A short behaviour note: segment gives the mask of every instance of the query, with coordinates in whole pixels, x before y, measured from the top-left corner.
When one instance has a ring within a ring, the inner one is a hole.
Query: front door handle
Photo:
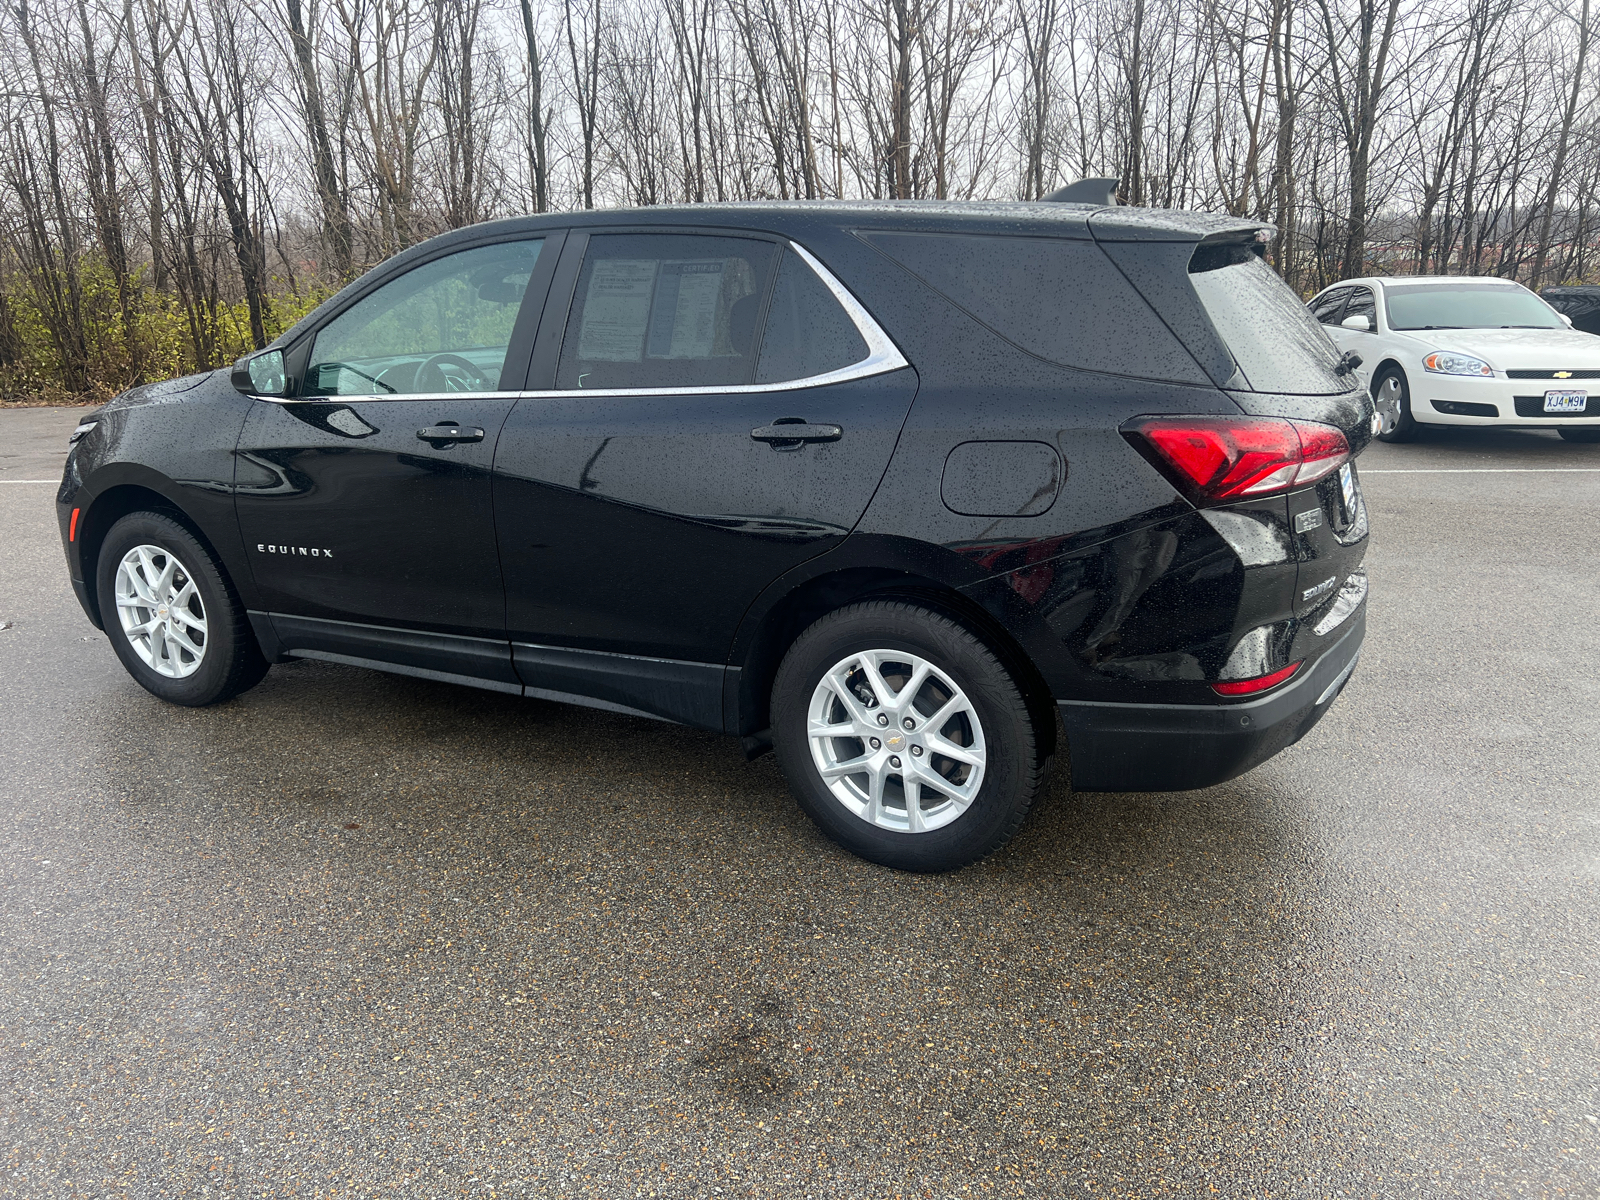
[[[769,443],[776,449],[797,449],[807,442],[830,442],[839,440],[844,430],[837,424],[812,424],[796,419],[781,419],[773,424],[752,429],[750,435],[752,439]]]
[[[441,424],[435,426],[418,429],[416,435],[418,439],[434,443],[436,447],[445,443],[468,442],[481,442],[486,434],[482,428],[468,427],[452,424]]]

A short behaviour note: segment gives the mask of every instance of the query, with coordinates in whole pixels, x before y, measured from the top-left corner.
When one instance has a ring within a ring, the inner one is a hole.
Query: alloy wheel
[[[155,672],[168,678],[181,679],[192,675],[202,664],[207,646],[207,623],[204,605],[191,573],[169,550],[153,545],[139,545],[127,551],[117,567],[114,586],[116,607],[123,631],[138,658]]]
[[[971,806],[983,782],[987,754],[981,724],[973,704],[949,674],[926,659],[902,650],[875,649],[858,652],[838,661],[817,683],[809,705],[807,735],[814,764],[833,796],[855,816],[882,829],[912,833],[929,832],[954,822]]]

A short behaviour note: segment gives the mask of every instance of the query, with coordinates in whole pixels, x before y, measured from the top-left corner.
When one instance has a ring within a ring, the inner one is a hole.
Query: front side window
[[[1465,285],[1437,283],[1392,285],[1386,288],[1386,304],[1390,328],[1396,330],[1413,330],[1463,328],[1564,328],[1565,324],[1547,303],[1517,283]]]
[[[302,389],[303,396],[399,395],[497,392],[513,328],[543,242],[540,238],[466,249],[425,263],[388,282],[339,315],[316,334]]]
[[[594,235],[589,242],[562,343],[556,382],[559,389],[644,389],[733,386],[752,383],[758,354],[757,337],[778,248],[774,243],[750,238],[669,234]]]
[[[1342,317],[1345,302],[1351,291],[1347,288],[1339,288],[1326,293],[1314,301],[1310,306],[1312,314],[1321,324],[1337,326]]]
[[[1342,319],[1347,319],[1353,316],[1365,316],[1368,320],[1368,329],[1376,329],[1376,307],[1373,293],[1370,288],[1362,287],[1352,290],[1348,304]]]

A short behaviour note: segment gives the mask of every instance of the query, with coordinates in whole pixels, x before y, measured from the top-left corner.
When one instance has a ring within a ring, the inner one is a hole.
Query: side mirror
[[[1558,313],[1558,315],[1564,323],[1567,328],[1573,328],[1574,323],[1571,317],[1564,313]]]
[[[231,381],[234,387],[243,394],[256,396],[282,396],[287,393],[288,385],[284,356],[281,350],[272,349],[242,358],[236,362],[232,370]]]
[[[1369,332],[1373,330],[1373,320],[1371,316],[1363,314],[1347,316],[1341,322],[1341,327]]]

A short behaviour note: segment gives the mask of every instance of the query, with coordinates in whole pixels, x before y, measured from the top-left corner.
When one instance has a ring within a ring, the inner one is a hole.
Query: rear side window
[[[1124,375],[1189,383],[1208,383],[1198,364],[1119,271],[1093,242],[1051,238],[872,232],[861,235],[1001,337],[1033,355],[1064,366]]]
[[[756,362],[756,335],[778,248],[771,242],[745,238],[666,234],[596,235],[589,242],[565,332],[557,374],[558,389],[701,387],[752,383]]]
[[[786,251],[778,272],[770,302],[755,381],[769,383],[803,379],[845,368],[868,357],[868,347],[851,319],[813,270],[794,251]]]
[[[1199,245],[1191,257],[1188,278],[1212,323],[1253,391],[1329,395],[1347,390],[1351,384],[1332,373],[1340,357],[1333,343],[1299,298],[1249,245],[1238,243]]]

